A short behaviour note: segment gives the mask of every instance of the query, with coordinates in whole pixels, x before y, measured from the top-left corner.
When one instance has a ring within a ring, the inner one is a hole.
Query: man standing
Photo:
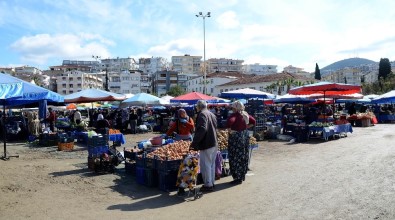
[[[207,102],[203,100],[198,100],[196,107],[198,114],[196,121],[196,130],[191,146],[195,150],[200,150],[200,170],[202,174],[204,184],[200,190],[204,192],[208,192],[213,191],[214,184],[215,178],[215,159],[217,154],[218,148],[218,142],[216,133],[217,125],[217,121],[216,116],[207,109]]]
[[[50,129],[53,133],[55,131],[55,127],[56,115],[52,108],[50,107],[49,109],[48,107],[49,115],[47,118],[47,122],[49,123]]]

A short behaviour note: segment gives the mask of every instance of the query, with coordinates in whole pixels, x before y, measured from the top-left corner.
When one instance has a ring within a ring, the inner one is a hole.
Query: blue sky
[[[188,54],[203,56],[203,19],[194,16],[199,12],[211,12],[211,17],[206,19],[206,58],[222,58],[243,59],[245,64],[257,63],[277,65],[280,72],[284,66],[291,65],[303,68],[307,71],[314,71],[316,62],[322,68],[336,61],[354,57],[367,58],[378,62],[383,57],[395,60],[395,1],[391,0],[271,0],[231,0],[225,1],[209,0],[0,0],[0,67],[25,65],[34,66],[44,70],[53,65],[59,65],[65,59],[93,60],[92,54],[104,58],[129,57],[136,58],[158,56],[164,57],[171,61],[171,56]]]

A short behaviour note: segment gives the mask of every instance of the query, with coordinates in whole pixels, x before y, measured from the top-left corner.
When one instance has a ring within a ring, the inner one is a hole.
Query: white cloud
[[[216,20],[218,23],[220,28],[227,29],[234,29],[238,28],[240,23],[239,22],[234,11],[228,11],[221,14],[220,14]]]
[[[12,44],[10,48],[21,54],[22,60],[39,64],[45,64],[48,60],[53,58],[64,59],[91,59],[91,55],[100,55],[102,58],[111,56],[106,47],[101,41],[107,41],[98,36],[93,37],[93,35],[80,35],[82,36],[67,34],[60,35],[38,34],[40,35],[28,36],[24,36]],[[98,41],[92,41],[95,39],[101,39]]]

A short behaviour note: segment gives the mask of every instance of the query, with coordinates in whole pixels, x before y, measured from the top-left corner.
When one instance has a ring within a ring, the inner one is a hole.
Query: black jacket
[[[204,150],[213,147],[218,146],[218,141],[216,133],[217,125],[217,120],[215,115],[206,109],[203,109],[198,115],[196,121],[195,130],[195,134],[192,142],[191,147],[192,148],[196,150]]]

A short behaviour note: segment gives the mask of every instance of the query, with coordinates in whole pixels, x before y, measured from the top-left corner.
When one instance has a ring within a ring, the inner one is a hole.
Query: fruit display
[[[228,131],[226,130],[217,130],[218,146],[220,151],[227,150],[228,146]]]
[[[120,130],[116,129],[109,129],[109,134],[121,134]]]
[[[186,155],[190,152],[189,150],[191,143],[191,141],[185,141],[181,140],[176,142],[165,145],[154,150],[154,151],[147,154],[146,157],[154,159],[155,158],[159,160],[178,160],[183,159],[185,155]],[[193,152],[191,153],[195,153],[197,152]]]

